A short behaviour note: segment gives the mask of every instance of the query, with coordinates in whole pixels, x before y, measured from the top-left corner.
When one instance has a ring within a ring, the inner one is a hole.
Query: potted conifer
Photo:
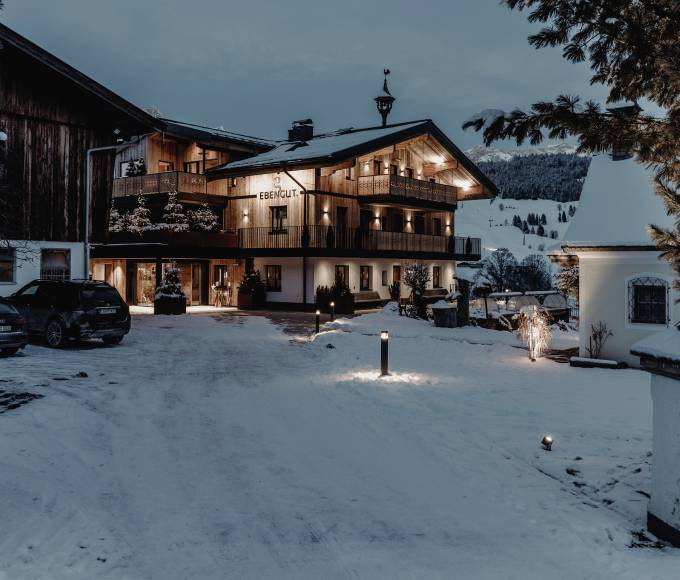
[[[156,289],[154,300],[154,314],[163,314],[174,315],[186,313],[186,297],[182,289],[178,270],[174,268],[169,268],[165,273],[163,281],[160,286]]]
[[[246,310],[259,308],[264,305],[266,295],[264,282],[261,277],[259,270],[252,270],[244,274],[238,289],[237,300],[238,308]]]

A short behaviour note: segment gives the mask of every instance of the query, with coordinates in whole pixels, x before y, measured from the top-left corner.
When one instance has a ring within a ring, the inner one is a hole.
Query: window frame
[[[349,265],[345,264],[335,264],[335,273],[334,282],[338,279],[338,275],[341,270],[344,273],[341,277],[346,285],[349,286]]]
[[[10,280],[4,280],[0,279],[0,284],[8,285],[12,284],[16,284],[16,275],[17,265],[16,248],[9,246],[5,247],[0,247],[0,256],[8,256],[9,258],[7,261],[11,263],[10,272]]]
[[[288,205],[280,205],[278,206],[269,206],[270,212],[270,234],[278,234],[287,233],[288,223]],[[275,222],[275,214],[280,213],[282,209],[285,214],[282,220],[279,216]]]
[[[72,253],[70,248],[41,248],[40,259],[40,280],[63,281],[67,281],[72,279]],[[44,263],[45,259],[45,254],[51,252],[65,252],[68,268],[64,276],[55,277],[54,274],[46,274]]]
[[[265,265],[265,286],[266,292],[282,292],[282,265],[272,264],[270,265]],[[272,271],[276,274],[273,277],[275,285],[270,285],[270,271]]]
[[[442,288],[441,283],[441,266],[437,265],[432,265],[432,282],[433,288]]]
[[[360,272],[359,281],[360,291],[373,291],[372,284],[372,266],[368,265],[360,265]],[[365,271],[368,272],[368,286],[364,288],[364,278],[363,274]]]
[[[670,322],[670,284],[667,278],[654,273],[633,275],[626,280],[627,307],[626,320],[627,327],[667,328]],[[640,306],[636,301],[637,297],[636,288],[658,288],[663,290],[663,322],[660,317],[654,318],[653,312],[655,305],[661,304],[658,299],[655,304],[653,296],[650,298],[648,307],[650,311],[648,317],[640,316]]]
[[[387,270],[382,270],[381,273],[381,284],[383,287],[387,287],[388,285],[388,279]]]

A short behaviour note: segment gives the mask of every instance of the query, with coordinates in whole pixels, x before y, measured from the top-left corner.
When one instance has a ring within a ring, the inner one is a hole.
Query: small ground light
[[[320,310],[317,309],[316,312],[316,332],[318,335],[320,328]]]
[[[335,302],[331,301],[330,304],[330,321],[334,321],[335,307]]]
[[[541,441],[541,443],[543,447],[546,451],[551,451],[552,446],[554,441],[553,437],[550,435],[544,435],[544,436]]]
[[[389,336],[388,331],[384,330],[380,332],[381,352],[381,376],[389,375],[388,368],[388,350]]]

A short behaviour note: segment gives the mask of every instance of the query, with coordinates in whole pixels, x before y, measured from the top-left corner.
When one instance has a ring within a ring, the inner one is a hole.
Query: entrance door
[[[201,302],[201,293],[202,285],[203,269],[202,264],[198,263],[192,263],[191,268],[192,271],[191,276],[191,299],[190,301],[191,305],[199,305]]]

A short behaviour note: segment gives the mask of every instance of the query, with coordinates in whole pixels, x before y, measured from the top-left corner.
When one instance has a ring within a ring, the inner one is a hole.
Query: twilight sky
[[[568,64],[555,49],[534,50],[525,39],[536,27],[527,23],[525,13],[511,12],[495,0],[345,0],[336,3],[323,0],[127,0],[6,0],[0,21],[141,107],[155,106],[167,117],[224,128],[261,137],[283,138],[291,120],[312,117],[318,131],[380,124],[372,99],[381,88],[383,67],[391,68],[390,87],[397,99],[390,121],[395,122],[430,117],[461,147],[466,148],[482,142],[478,134],[460,130],[462,121],[485,107],[506,109],[553,97],[562,92],[590,97],[597,94],[588,85],[588,66]]]

